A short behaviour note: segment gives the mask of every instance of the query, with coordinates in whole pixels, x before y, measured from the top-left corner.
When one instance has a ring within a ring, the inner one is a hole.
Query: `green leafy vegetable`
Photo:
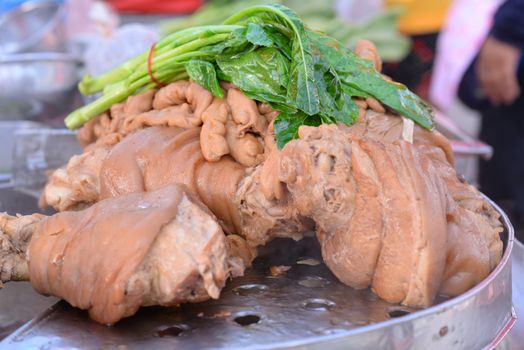
[[[224,24],[231,24],[247,16],[252,16],[262,12],[262,18],[270,21],[275,24],[284,25],[292,31],[291,46],[292,59],[290,69],[290,82],[287,95],[287,99],[295,102],[297,108],[309,115],[313,115],[319,113],[319,104],[317,88],[315,84],[311,50],[309,39],[302,22],[295,13],[288,8],[278,4],[264,5],[254,6],[238,12],[226,20]]]
[[[205,88],[213,93],[213,95],[220,97],[224,97],[224,95],[221,87],[220,87],[215,68],[213,64],[209,62],[195,59],[191,59],[186,65],[186,70],[190,78]]]
[[[289,82],[289,73],[287,70],[289,66],[289,61],[276,49],[263,47],[247,53],[228,55],[221,55],[217,57],[217,63],[223,74],[224,79],[232,82],[238,87],[247,95],[258,100],[283,104],[286,103],[286,87]]]
[[[288,142],[298,137],[298,130],[300,126],[304,125],[315,126],[319,126],[322,122],[319,116],[308,116],[301,112],[293,114],[280,113],[275,120],[274,125],[275,134],[278,135],[276,138],[278,148],[283,148],[287,142]]]
[[[431,108],[421,99],[410,91],[402,84],[386,80],[382,75],[373,68],[371,62],[360,58],[335,40],[317,32],[310,31],[309,34],[315,46],[318,50],[322,61],[329,65],[331,71],[335,71],[341,82],[344,90],[346,94],[354,92],[354,96],[372,96],[387,106],[399,113],[413,120],[425,128],[431,128],[433,124],[431,117]]]
[[[266,24],[261,25],[264,30],[266,35],[272,40],[274,47],[278,48],[283,55],[289,60],[291,60],[291,48],[289,38],[284,33],[280,32],[278,28],[273,25]]]
[[[333,38],[306,28],[294,12],[280,5],[259,5],[242,10],[225,20],[224,24],[196,27],[173,33],[157,43],[150,68],[156,79],[164,83],[190,78],[209,90],[216,96],[224,97],[218,79],[233,82],[246,96],[267,103],[281,112],[275,122],[275,132],[277,144],[280,148],[297,136],[300,125],[318,125],[322,123],[340,123],[351,125],[357,119],[359,111],[352,97],[374,97],[383,104],[427,128],[432,128],[431,109],[418,97],[402,85],[385,80],[381,74],[374,69],[372,63],[358,57]],[[145,52],[97,78],[86,76],[80,84],[81,92],[88,94],[103,91],[103,95],[97,100],[71,113],[65,120],[67,127],[77,128],[90,119],[110,108],[112,104],[123,101],[129,96],[156,87],[149,74],[148,60],[149,52]]]
[[[248,23],[246,33],[246,39],[251,43],[255,45],[268,47],[273,45],[273,39],[269,36],[261,25],[254,23]]]

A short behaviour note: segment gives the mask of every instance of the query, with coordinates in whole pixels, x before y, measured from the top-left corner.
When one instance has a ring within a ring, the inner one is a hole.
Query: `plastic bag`
[[[112,36],[105,38],[101,37],[90,42],[84,55],[84,59],[88,73],[94,76],[99,75],[114,68],[123,62],[137,55],[150,48],[152,44],[159,40],[159,34],[154,30],[146,26],[138,24],[129,24],[116,29]]]

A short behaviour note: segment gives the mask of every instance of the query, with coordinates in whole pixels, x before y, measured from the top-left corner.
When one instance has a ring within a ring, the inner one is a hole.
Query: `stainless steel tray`
[[[513,244],[513,229],[505,214],[498,208],[505,225],[503,236],[505,251],[502,261],[486,280],[461,296],[448,300],[441,297],[433,307],[422,310],[417,310],[387,303],[380,300],[368,290],[355,290],[338,282],[321,261],[315,238],[309,237],[298,243],[284,240],[274,241],[256,261],[254,267],[243,277],[230,282],[218,300],[172,308],[144,308],[136,315],[112,327],[103,326],[90,321],[85,312],[73,308],[64,302],[59,302],[9,336],[0,345],[2,349],[116,348],[121,349],[148,348],[205,349],[351,349],[490,349],[497,345],[515,322],[515,315],[512,304],[511,264],[510,255]],[[269,267],[288,264],[292,269],[278,276],[271,276]]]
[[[519,317],[508,335],[497,349],[498,350],[520,350],[524,349],[524,271],[524,245],[517,240],[515,240],[511,259],[512,259],[512,268],[513,300],[514,306]]]

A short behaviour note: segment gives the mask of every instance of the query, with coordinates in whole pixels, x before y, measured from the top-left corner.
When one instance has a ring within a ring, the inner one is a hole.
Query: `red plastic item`
[[[204,2],[201,0],[108,0],[108,3],[119,12],[128,13],[137,13],[160,14],[182,14],[196,11]]]

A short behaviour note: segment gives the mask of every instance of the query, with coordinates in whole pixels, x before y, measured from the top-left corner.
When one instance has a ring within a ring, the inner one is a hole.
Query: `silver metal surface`
[[[1,290],[0,307],[0,339],[3,339],[25,323],[32,319],[57,302],[57,298],[53,297],[47,297],[39,294],[34,290],[29,282],[21,282],[17,283],[9,283],[4,285]]]
[[[36,198],[15,188],[10,184],[0,184],[0,212],[6,212],[13,215],[16,214],[26,215],[34,213],[41,213],[50,215],[54,212],[51,209],[43,210],[39,207]],[[0,299],[2,290],[0,288]]]
[[[11,183],[15,187],[37,195],[47,180],[47,174],[50,170],[55,169],[67,163],[73,155],[82,153],[82,150],[75,136],[75,132],[65,129],[33,128],[31,129],[20,129],[15,133],[12,157],[12,176]]]
[[[497,350],[524,350],[524,245],[515,239],[512,257],[513,294],[513,302],[518,318],[514,326],[510,331],[508,336]]]
[[[58,115],[70,111],[75,102],[76,90],[76,84],[79,79],[79,72],[80,62],[74,57],[68,54],[56,53],[25,53],[21,54],[0,55],[0,119],[9,120],[35,118],[44,110],[47,114]]]
[[[448,300],[442,298],[431,308],[420,310],[402,307],[381,301],[369,290],[355,290],[338,282],[323,263],[313,263],[321,260],[316,240],[311,237],[298,243],[282,240],[273,242],[244,277],[232,280],[224,290],[219,300],[195,304],[187,304],[174,308],[144,308],[136,315],[110,327],[97,324],[89,320],[86,313],[60,302],[4,340],[0,345],[4,349],[48,348],[59,349],[84,348],[169,349],[345,349],[349,348],[368,349],[489,349],[497,345],[514,320],[511,298],[511,267],[510,254],[513,243],[513,229],[502,212],[506,230],[503,236],[505,252],[501,263],[486,280],[461,296]],[[291,269],[279,276],[269,274],[269,266],[290,265]]]
[[[437,129],[449,139],[455,156],[478,156],[489,160],[493,154],[493,148],[479,140],[474,138],[458,126],[453,119],[447,116],[440,111],[436,110],[435,113],[435,117],[437,124]]]
[[[15,134],[18,130],[31,128],[42,127],[40,124],[28,121],[0,121],[0,137],[2,148],[0,155],[0,183],[10,180],[11,176],[12,168],[13,149],[15,142]]]
[[[4,14],[0,18],[0,53],[10,53],[34,51],[61,51],[65,48],[66,38],[66,33],[64,20],[65,14],[64,6],[59,5],[56,1],[46,0],[40,0],[38,1],[28,1]]]

